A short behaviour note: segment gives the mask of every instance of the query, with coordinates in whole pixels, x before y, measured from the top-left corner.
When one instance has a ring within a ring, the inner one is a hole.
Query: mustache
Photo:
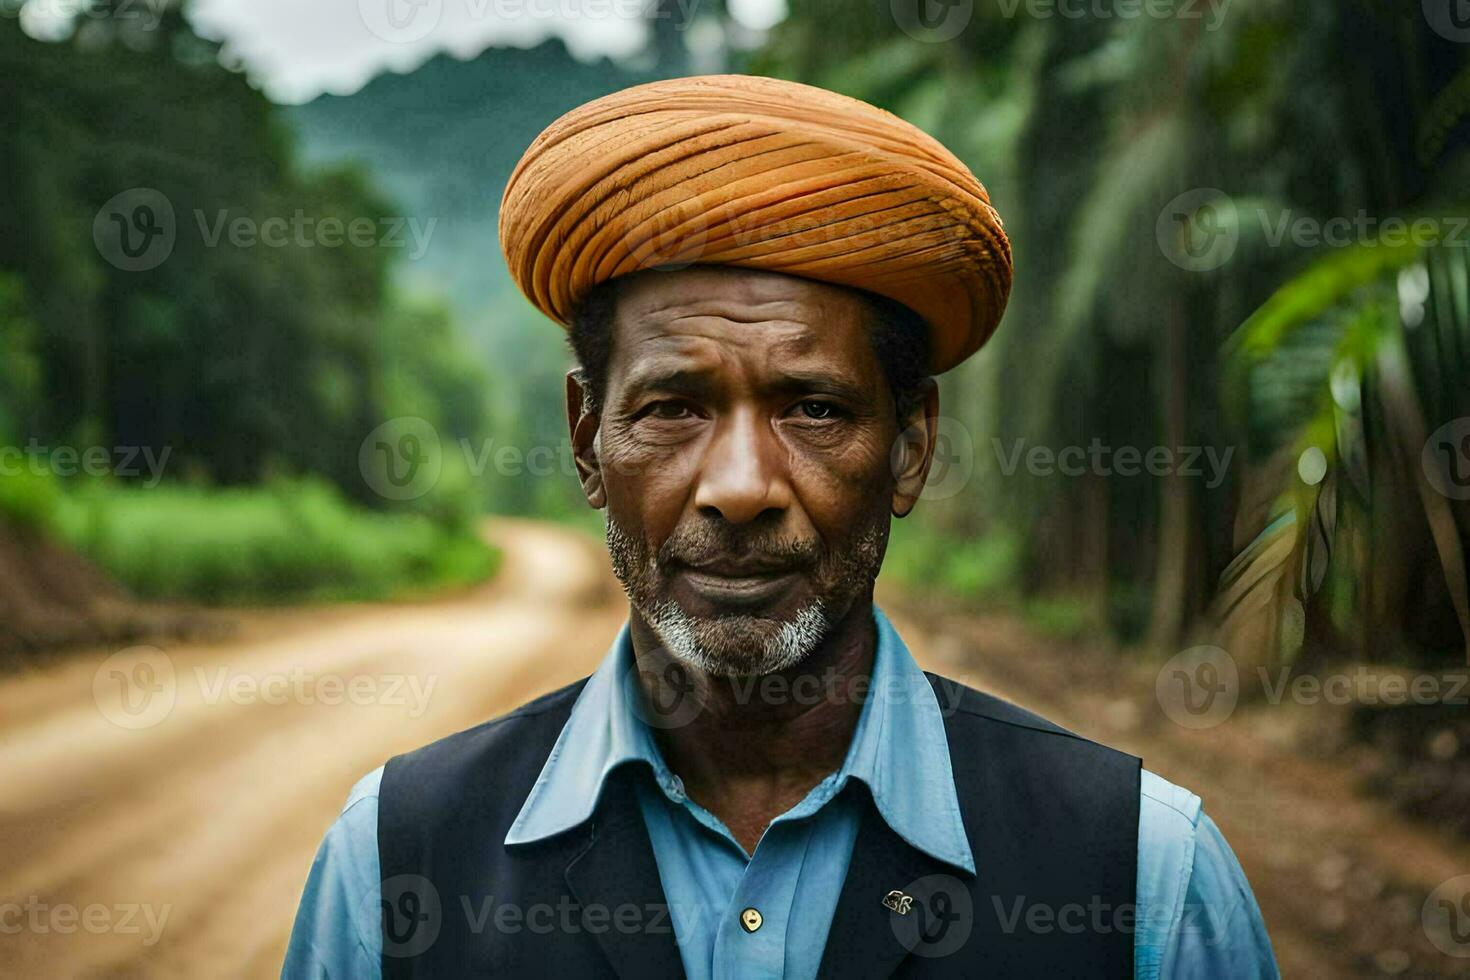
[[[756,531],[729,525],[700,524],[676,530],[660,547],[656,556],[658,566],[666,569],[677,564],[696,567],[722,562],[756,564],[773,568],[790,569],[814,566],[822,556],[819,542],[785,537],[765,531]]]

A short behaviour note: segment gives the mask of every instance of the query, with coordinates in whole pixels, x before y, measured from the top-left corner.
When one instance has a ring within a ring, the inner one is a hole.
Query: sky
[[[409,71],[441,50],[468,59],[491,44],[532,46],[553,35],[561,37],[576,57],[626,57],[638,51],[646,35],[644,13],[655,0],[194,0],[189,17],[202,35],[225,42],[225,56],[243,63],[252,79],[276,102],[302,103],[324,92],[347,95],[384,70]],[[729,0],[730,14],[743,26],[758,30],[771,26],[785,15],[785,0]],[[681,23],[690,23],[702,0],[676,0],[675,15]]]

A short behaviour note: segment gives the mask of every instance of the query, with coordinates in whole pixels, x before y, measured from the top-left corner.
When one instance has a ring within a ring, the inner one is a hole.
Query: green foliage
[[[895,525],[884,564],[883,578],[919,595],[948,597],[974,607],[1015,610],[1037,633],[1061,640],[1079,640],[1104,635],[1097,608],[1087,597],[1057,593],[1027,597],[1018,588],[1024,544],[1016,533],[997,529],[977,537],[948,534],[929,524],[906,521]],[[1130,621],[1117,631],[1125,635],[1137,631],[1137,624]],[[1124,595],[1119,601],[1135,598]]]
[[[391,277],[412,253],[414,226],[433,240],[432,215],[403,210],[353,167],[309,172],[300,167],[279,111],[241,75],[220,67],[217,46],[201,40],[172,8],[158,29],[136,33],[128,18],[85,18],[72,40],[47,44],[25,37],[14,18],[0,18],[0,69],[7,79],[7,97],[0,105],[0,167],[9,191],[0,201],[0,227],[21,230],[0,240],[0,355],[23,344],[35,361],[0,357],[0,384],[23,374],[26,384],[0,385],[0,426],[15,419],[16,435],[50,443],[169,447],[175,469],[223,485],[254,484],[276,474],[319,474],[365,505],[383,505],[363,483],[357,451],[367,433],[394,414],[422,415],[453,436],[479,434],[485,422],[485,382],[442,312],[400,306]],[[171,248],[145,269],[118,268],[94,236],[94,221],[130,216],[127,194],[160,194],[175,222]],[[121,194],[125,213],[106,211]]]
[[[1239,329],[1227,343],[1227,351],[1236,347],[1243,358],[1259,358],[1275,352],[1291,330],[1312,322],[1334,308],[1349,302],[1362,288],[1381,282],[1385,276],[1420,260],[1424,248],[1407,240],[1391,246],[1385,244],[1361,245],[1331,254],[1282,286]]]
[[[0,438],[22,431],[26,413],[35,405],[40,386],[40,363],[36,351],[38,340],[35,327],[25,303],[24,285],[18,276],[0,269]]]
[[[390,323],[384,384],[385,417],[408,414],[434,419],[454,456],[464,456],[455,440],[467,437],[472,460],[509,446],[524,454],[543,446],[560,453],[567,432],[562,409],[565,372],[572,363],[563,335],[520,296],[500,258],[497,201],[516,162],[540,130],[565,111],[612,91],[680,71],[676,63],[579,61],[554,37],[529,49],[493,47],[470,61],[439,54],[409,74],[385,73],[349,96],[327,95],[281,112],[299,138],[303,156],[316,165],[366,167],[410,215],[437,220],[431,247],[418,259],[400,264],[395,276],[414,297],[395,325]],[[554,473],[504,472],[490,465],[469,476],[480,504],[497,513],[581,518],[585,509],[574,475],[559,466]],[[438,352],[422,350],[421,343],[437,344],[440,318],[452,319],[469,344],[443,345]],[[674,49],[683,51],[682,35],[674,35]]]
[[[0,516],[25,527],[47,531],[55,530],[60,493],[57,482],[53,477],[32,472],[27,466],[10,466],[0,477]]]
[[[174,484],[152,488],[94,485],[81,488],[64,500],[59,518],[62,536],[139,596],[228,604],[340,599],[375,599],[423,593],[482,580],[495,570],[498,555],[468,529],[448,529],[420,514],[377,514],[353,507],[321,480],[281,480],[259,488],[214,490]]]
[[[899,30],[884,4],[833,19],[825,2],[791,0],[789,17],[753,61],[755,70],[838,88],[910,118],[947,143],[987,185],[1013,243],[1016,278],[1005,322],[984,353],[945,380],[943,410],[973,436],[975,475],[962,494],[921,505],[915,519],[941,547],[893,549],[902,576],[924,584],[959,583],[971,594],[996,587],[957,556],[1002,526],[1017,544],[1006,586],[1026,599],[1056,595],[1108,612],[1115,631],[1173,649],[1260,551],[1286,535],[1325,536],[1334,503],[1362,482],[1364,421],[1333,405],[1332,388],[1374,390],[1391,374],[1423,409],[1429,429],[1469,412],[1470,347],[1450,324],[1470,291],[1456,262],[1433,258],[1425,326],[1403,343],[1401,372],[1384,353],[1401,338],[1393,276],[1419,259],[1413,247],[1334,248],[1293,238],[1292,223],[1437,212],[1432,203],[1462,197],[1466,179],[1463,107],[1470,49],[1436,36],[1425,20],[1388,3],[1302,4],[1241,0],[1215,22],[1120,17],[1102,7],[1077,17],[1007,16],[977,4],[968,27],[946,44],[921,43]],[[1096,439],[1109,446],[1199,446],[1236,450],[1227,486],[1180,478],[1063,480],[999,471],[990,445],[1086,446]],[[1392,442],[1392,482],[1380,474],[1369,525],[1341,539],[1338,556],[1373,538],[1378,566],[1421,567],[1417,554],[1447,555],[1470,522],[1444,500],[1421,507],[1412,479],[1418,448],[1401,432]],[[1216,232],[1229,238],[1231,255],[1206,269],[1170,259],[1169,210],[1193,191],[1224,202]],[[1444,586],[1395,572],[1390,605],[1375,614],[1384,637],[1411,632],[1430,619],[1408,599],[1416,593],[1447,610]],[[1324,450],[1332,477],[1303,497],[1290,483],[1297,456],[1313,445]],[[1365,595],[1328,581],[1336,609],[1368,605]],[[1289,488],[1288,508],[1302,523],[1272,523]],[[1414,641],[1443,648],[1446,634],[1422,629]],[[1351,577],[1363,567],[1338,558],[1334,574]],[[1283,607],[1280,618],[1299,634],[1302,617]],[[1309,580],[1334,564],[1304,563]]]
[[[1257,461],[1253,490],[1267,499],[1253,528],[1255,535],[1225,571],[1214,611],[1225,635],[1274,659],[1291,660],[1302,654],[1309,622],[1362,659],[1400,652],[1374,648],[1402,643],[1403,617],[1429,594],[1458,619],[1463,647],[1470,656],[1470,590],[1467,586],[1464,519],[1443,494],[1428,487],[1418,475],[1428,433],[1465,411],[1470,320],[1461,284],[1470,280],[1470,259],[1461,243],[1389,246],[1382,243],[1331,254],[1285,284],[1232,337],[1229,350],[1233,421]],[[1411,613],[1420,644],[1432,648],[1454,643],[1448,630],[1424,631],[1421,624],[1437,617],[1423,609]],[[1405,560],[1409,542],[1438,561]]]
[[[996,531],[977,537],[954,535],[926,524],[904,520],[893,527],[883,573],[893,581],[917,590],[934,591],[969,600],[985,601],[1003,599],[1013,594],[1021,555],[1021,542],[1014,533]]]

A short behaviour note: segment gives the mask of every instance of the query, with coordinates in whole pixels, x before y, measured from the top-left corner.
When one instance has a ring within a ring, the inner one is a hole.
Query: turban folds
[[[985,190],[966,166],[934,139],[900,118],[866,103],[811,86],[758,76],[722,75],[675,79],[636,86],[587,103],[556,120],[534,140],[511,175],[501,203],[499,237],[512,277],[531,303],[558,323],[568,324],[578,302],[598,283],[650,268],[718,264],[773,271],[866,290],[891,298],[920,314],[930,329],[933,372],[945,371],[975,352],[994,332],[1004,309],[1012,278],[1010,246]]]

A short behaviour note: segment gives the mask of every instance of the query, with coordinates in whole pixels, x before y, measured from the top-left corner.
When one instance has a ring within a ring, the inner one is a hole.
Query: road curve
[[[82,653],[44,671],[0,681],[0,974],[10,976],[256,977],[277,975],[295,908],[315,847],[357,778],[397,753],[476,723],[591,672],[627,610],[595,541],[548,525],[496,520],[488,532],[505,554],[497,581],[451,599],[403,605],[362,605],[242,615],[230,641],[118,652],[103,649]]]

